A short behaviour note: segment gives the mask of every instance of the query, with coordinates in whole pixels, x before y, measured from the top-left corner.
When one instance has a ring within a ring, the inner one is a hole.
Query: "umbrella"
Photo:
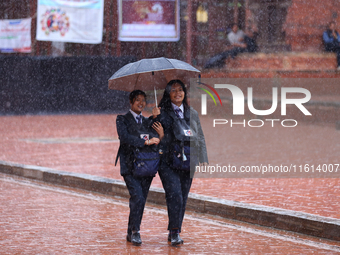
[[[190,79],[196,77],[200,72],[199,70],[187,63],[179,60],[161,57],[159,58],[143,59],[139,61],[127,64],[117,71],[109,80],[109,89],[117,90],[130,91],[137,89],[140,89],[146,91],[156,89],[164,89],[169,80],[178,79],[188,84]]]

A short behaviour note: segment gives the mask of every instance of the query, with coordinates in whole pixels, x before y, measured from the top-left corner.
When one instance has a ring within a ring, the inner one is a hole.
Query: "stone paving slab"
[[[119,173],[119,165],[115,166],[114,162],[119,144],[115,126],[116,115],[54,115],[50,116],[12,116],[0,117],[0,160],[28,165],[44,166],[58,170],[78,173],[82,173],[119,180],[123,180]],[[313,160],[323,163],[334,163],[339,160],[340,132],[330,125],[301,125],[294,130],[280,129],[271,130],[267,129],[256,131],[249,129],[232,129],[220,126],[210,133],[208,124],[210,120],[206,118],[201,119],[207,142],[210,163],[226,164],[230,161],[240,165],[260,164],[269,163],[281,164],[288,159],[297,163],[307,163]],[[340,203],[338,196],[340,189],[340,182],[338,178],[304,178],[300,179],[276,178],[195,178],[191,189],[192,193],[222,198],[228,200],[243,202],[303,212],[340,219]],[[59,139],[60,143],[31,142],[43,139]],[[162,188],[158,175],[152,183],[153,187]],[[75,138],[93,139],[91,142],[74,143]],[[111,137],[111,142],[103,141],[93,142],[96,138]],[[223,139],[229,143],[224,143]]]
[[[119,171],[119,166],[114,166],[114,160],[119,145],[115,125],[116,115],[57,115],[47,116],[6,116],[0,117],[0,160],[28,165],[42,166],[57,170],[108,178],[122,181]],[[275,129],[275,131],[265,129],[257,133],[250,129],[243,130],[219,128],[209,133],[209,119],[203,117],[201,121],[206,135],[210,163],[217,162],[223,164],[223,160],[233,161],[237,164],[257,164],[264,163],[268,159],[275,160],[280,164],[283,157],[300,162],[309,162],[311,158],[324,162],[336,162],[339,158],[339,148],[340,132],[330,125],[306,125],[302,124],[295,130]],[[195,178],[191,191],[194,194],[238,202],[310,214],[318,216],[340,219],[340,206],[338,196],[340,189],[340,181],[336,178],[307,178],[299,179],[255,178]],[[157,175],[152,184],[152,188],[161,188],[161,183]],[[227,137],[228,145],[222,144],[221,137]],[[276,139],[284,136],[286,139]],[[301,139],[307,136],[309,139]]]
[[[0,174],[0,209],[1,213],[0,236],[0,244],[1,254],[151,254],[213,254],[340,254],[339,242],[329,241],[322,239],[259,227],[206,215],[188,212],[185,217],[181,236],[185,241],[184,245],[177,247],[171,247],[167,241],[166,225],[167,221],[166,207],[147,204],[141,226],[142,246],[136,247],[127,242],[125,237],[129,206],[127,199],[119,199],[75,189],[65,188],[34,181],[29,181],[15,177]]]
[[[276,228],[333,240],[340,241],[340,219],[335,219],[304,213],[258,205],[254,205],[240,202],[230,201],[222,199],[195,194],[189,194],[187,205],[187,209],[201,213],[220,216],[226,218]],[[114,196],[129,197],[129,195],[124,182],[116,180],[83,174],[60,171],[42,167],[13,164],[0,161],[0,172],[7,174],[15,175],[41,181],[48,183],[57,184],[73,188],[77,188]],[[148,202],[161,205],[165,205],[165,194],[163,189],[151,187],[148,197]]]

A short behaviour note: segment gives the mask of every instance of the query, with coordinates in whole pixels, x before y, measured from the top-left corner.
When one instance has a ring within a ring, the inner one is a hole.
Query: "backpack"
[[[158,170],[160,162],[160,157],[158,145],[153,145],[149,146],[145,146],[140,148],[139,147],[129,146],[133,153],[133,177],[146,177],[155,176]],[[132,129],[132,133],[130,134],[138,137],[145,140],[148,140],[154,137],[158,137],[157,132],[151,128],[147,127],[144,125],[139,125],[133,120],[129,119],[124,116],[127,121]],[[117,154],[115,164],[116,166],[121,148],[120,146]]]

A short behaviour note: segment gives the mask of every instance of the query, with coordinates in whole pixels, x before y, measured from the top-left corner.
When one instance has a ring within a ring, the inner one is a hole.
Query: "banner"
[[[155,0],[141,1],[123,0],[119,0],[119,40],[124,41],[178,41],[180,36],[179,33],[179,0]]]
[[[0,20],[0,52],[3,53],[16,53],[14,52],[31,53],[31,18],[26,19],[6,20]]]
[[[104,0],[38,0],[37,21],[37,28],[36,39],[43,41],[53,41],[66,42],[81,43],[98,44],[102,42],[103,26],[103,16]]]

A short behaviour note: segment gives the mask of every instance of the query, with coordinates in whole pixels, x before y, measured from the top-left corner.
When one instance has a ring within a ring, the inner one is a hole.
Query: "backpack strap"
[[[129,125],[137,125],[135,120],[132,116],[132,118],[129,118],[129,117],[125,115],[127,114],[123,115],[122,115],[125,120],[127,121]],[[116,157],[115,162],[115,167],[117,164],[119,156],[120,158],[121,149],[122,151],[121,146],[120,144]]]
[[[119,156],[120,158],[121,147],[120,145],[116,156],[115,163],[115,167],[117,164]]]
[[[118,160],[120,156],[121,150],[121,145],[120,145],[116,155],[115,164],[116,167]],[[131,123],[129,124],[133,124],[132,121],[128,120],[130,119],[125,116],[127,115],[122,115],[125,120],[129,122]]]

